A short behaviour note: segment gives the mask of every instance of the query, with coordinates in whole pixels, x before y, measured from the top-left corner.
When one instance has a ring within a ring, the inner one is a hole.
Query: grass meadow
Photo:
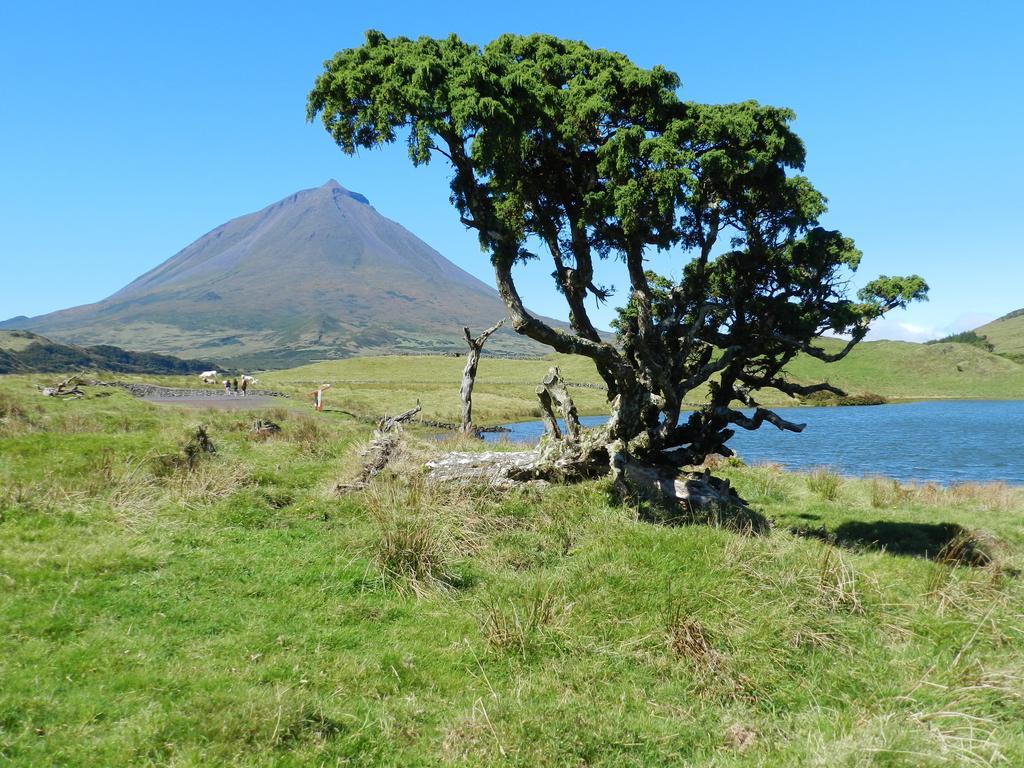
[[[356,476],[374,415],[404,410],[420,397],[426,417],[454,420],[461,360],[420,358],[413,368],[388,358],[310,366],[266,375],[264,383],[298,395],[322,380],[336,381],[322,415],[298,399],[258,413],[153,405],[92,386],[82,401],[43,399],[34,388],[56,376],[0,376],[0,742],[0,763],[20,766],[649,765],[754,766],[1024,766],[1024,490],[1001,485],[901,485],[880,477],[853,479],[822,470],[801,474],[732,462],[718,469],[774,526],[769,536],[751,536],[714,526],[653,524],[643,508],[613,503],[606,481],[503,493],[429,485],[419,469],[435,450],[473,447],[467,438],[436,439],[436,430],[413,427],[396,462],[361,491],[338,496],[335,486]],[[549,363],[483,360],[476,404],[480,424],[532,417],[532,388]],[[185,453],[201,425],[217,451]],[[580,411],[600,412],[600,391],[583,387]],[[250,431],[257,417],[277,422],[281,431],[263,436]],[[589,380],[593,372],[562,363],[567,380]]]

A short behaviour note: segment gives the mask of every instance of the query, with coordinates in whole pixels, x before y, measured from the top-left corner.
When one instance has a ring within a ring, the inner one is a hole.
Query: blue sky
[[[550,33],[625,52],[642,66],[661,64],[681,75],[683,97],[712,103],[752,99],[793,108],[808,151],[807,175],[831,200],[826,224],[854,237],[865,254],[857,283],[879,274],[921,273],[932,285],[931,300],[882,323],[875,337],[921,339],[976,325],[1024,305],[1024,253],[1015,229],[1021,224],[1024,165],[1024,7],[1016,3],[733,2],[559,3],[545,2],[441,4],[415,3],[6,3],[0,22],[0,316],[33,315],[102,299],[220,223],[330,178],[366,195],[381,213],[400,222],[457,264],[492,284],[489,264],[448,204],[445,167],[411,168],[401,147],[345,158],[320,127],[304,123],[304,99],[324,60],[338,49],[359,44],[367,27],[406,36],[456,34],[481,44],[506,31]],[[531,307],[550,315],[565,315],[543,264],[522,274],[523,293]]]

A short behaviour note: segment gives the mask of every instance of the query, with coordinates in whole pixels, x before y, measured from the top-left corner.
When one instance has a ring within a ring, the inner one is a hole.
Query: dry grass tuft
[[[192,507],[204,505],[226,498],[252,482],[246,467],[226,462],[204,462],[191,471],[177,476],[166,485],[184,505]]]
[[[891,508],[908,500],[912,494],[910,490],[904,487],[894,479],[877,476],[870,478],[869,494],[871,506],[875,508]]]
[[[284,431],[285,436],[298,447],[301,452],[310,455],[324,455],[330,453],[332,448],[330,434],[315,417],[305,414],[301,414],[293,419],[291,423],[287,425]]]
[[[786,501],[789,496],[781,465],[775,464],[762,464],[752,469],[752,492],[753,500],[761,503],[780,502]]]
[[[667,623],[667,640],[670,651],[678,658],[688,659],[699,667],[714,671],[720,669],[724,659],[723,655],[713,647],[709,633],[703,625],[695,619],[684,615],[678,605],[671,614]]]
[[[979,531],[964,530],[959,533],[944,546],[935,557],[936,562],[951,566],[970,566],[979,567],[988,565],[993,562],[993,550],[996,545],[994,538],[987,534]]]
[[[745,751],[756,743],[758,735],[756,731],[746,726],[739,724],[733,724],[726,729],[724,740],[724,744],[728,747],[737,751],[741,752]]]
[[[988,511],[999,512],[1009,512],[1017,510],[1024,510],[1024,494],[1018,489],[1014,488],[1003,482],[995,483],[962,483],[952,485],[945,489],[945,496],[951,503],[976,505]]]
[[[405,485],[393,480],[375,483],[369,486],[364,493],[364,503],[377,528],[373,549],[373,555],[384,581],[399,591],[422,597],[434,589],[446,590],[457,584],[450,568],[454,544],[440,517],[427,501],[422,484],[418,482]]]
[[[863,609],[858,594],[856,572],[835,547],[829,547],[824,554],[819,571],[818,592],[821,602],[831,611],[843,610],[859,614]]]
[[[524,657],[546,644],[553,644],[553,639],[547,631],[569,611],[567,606],[560,606],[550,589],[543,590],[539,587],[530,594],[522,605],[518,605],[511,599],[502,600],[492,599],[485,603],[480,622],[482,632],[490,648],[501,651],[512,651]]]
[[[827,501],[834,501],[838,499],[843,480],[839,474],[826,467],[820,467],[809,472],[805,479],[809,490]]]

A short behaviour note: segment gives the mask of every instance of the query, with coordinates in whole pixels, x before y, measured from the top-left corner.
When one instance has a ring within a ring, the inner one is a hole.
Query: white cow
[[[246,375],[242,375],[242,380],[247,382],[250,384],[259,384],[258,379],[252,376]]]
[[[218,371],[214,370],[206,371],[199,374],[199,378],[205,383],[208,384],[216,383],[218,375]]]

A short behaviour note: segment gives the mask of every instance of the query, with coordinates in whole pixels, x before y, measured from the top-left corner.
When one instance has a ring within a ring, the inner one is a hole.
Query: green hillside
[[[995,354],[989,353],[973,345],[956,343],[927,344],[893,341],[878,341],[859,344],[843,361],[829,365],[805,355],[795,360],[786,368],[792,377],[803,382],[827,380],[851,392],[872,392],[895,399],[961,398],[1024,399],[1024,366]],[[840,341],[823,340],[822,347],[838,350],[842,345]]]
[[[1010,313],[994,321],[976,329],[976,333],[985,337],[987,341],[993,345],[997,353],[1010,356],[1024,362],[1024,308]]]
[[[99,345],[86,347],[60,343],[27,331],[0,331],[0,373],[71,372],[90,369],[124,373],[149,374],[186,374],[199,372],[218,367],[209,361],[197,360],[184,360],[176,357],[148,352],[135,352],[108,345]]]

